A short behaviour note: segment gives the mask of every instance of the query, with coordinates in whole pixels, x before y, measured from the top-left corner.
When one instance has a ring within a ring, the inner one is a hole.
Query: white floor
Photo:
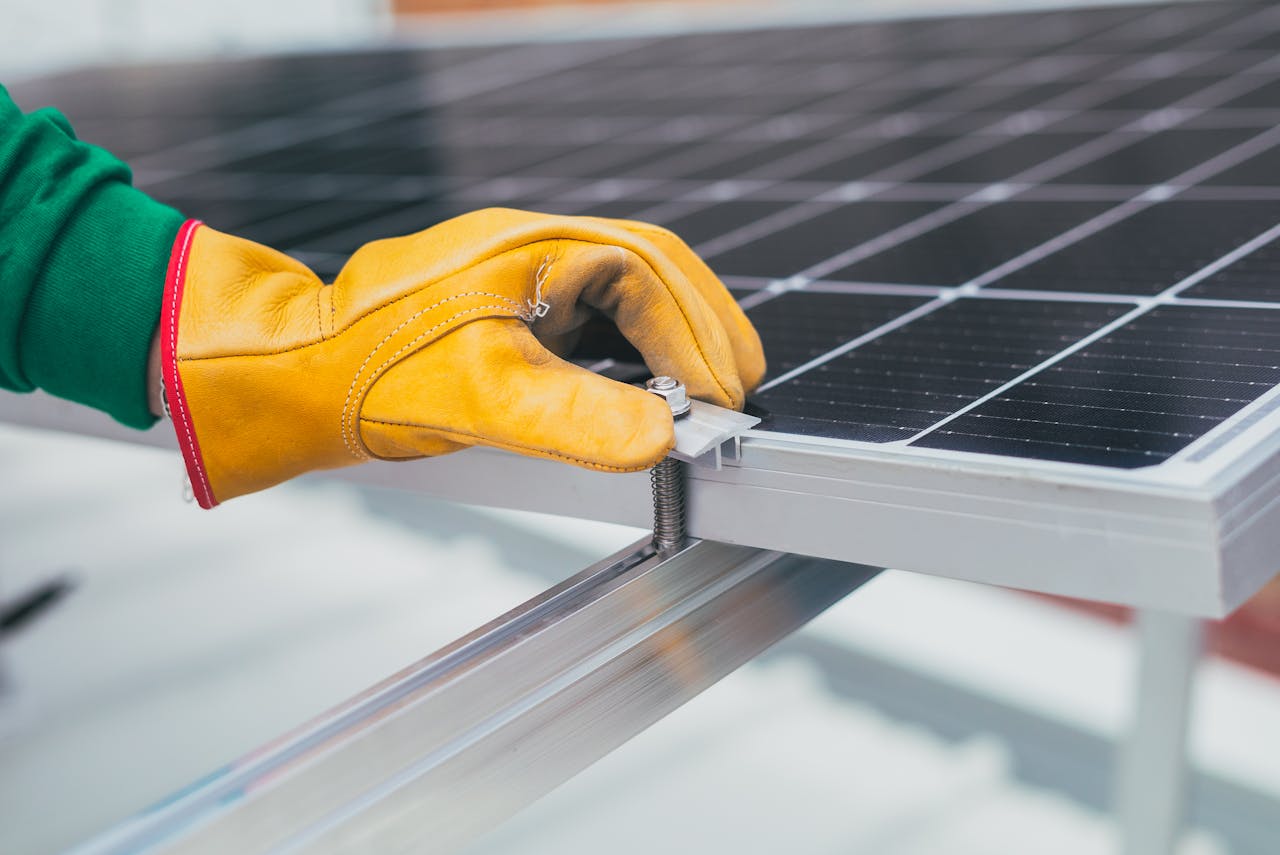
[[[52,572],[67,571],[78,581],[73,593],[5,645],[0,710],[0,853],[41,855],[73,844],[387,675],[631,540],[637,532],[616,527],[471,509],[325,483],[292,485],[205,512],[179,501],[179,462],[165,451],[0,427],[0,596],[12,596]],[[748,853],[1065,853],[1089,855],[1115,851],[1108,817],[1020,782],[1011,772],[1008,749],[994,736],[951,742],[833,694],[799,660],[749,665],[475,845],[473,854],[599,852],[698,851]],[[1129,659],[1121,631],[1009,593],[901,574],[886,574],[815,622],[807,633],[857,653],[877,656],[1104,735],[1123,727]],[[1256,789],[1280,796],[1279,753],[1280,683],[1216,662],[1202,685],[1201,707],[1215,730],[1197,730],[1197,762]],[[1194,834],[1186,853],[1226,852],[1210,835]]]

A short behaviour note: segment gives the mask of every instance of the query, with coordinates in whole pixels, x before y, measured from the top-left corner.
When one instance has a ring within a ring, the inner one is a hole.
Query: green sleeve
[[[17,392],[37,389],[100,409],[128,426],[145,429],[155,421],[148,408],[146,372],[150,343],[158,320],[169,254],[184,217],[132,187],[129,167],[105,151],[76,140],[65,118],[53,109],[24,114],[0,86],[0,386]]]

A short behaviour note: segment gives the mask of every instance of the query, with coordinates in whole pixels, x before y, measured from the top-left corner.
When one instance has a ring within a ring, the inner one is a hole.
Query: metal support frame
[[[1187,738],[1195,671],[1203,645],[1203,625],[1198,619],[1155,611],[1139,611],[1135,616],[1140,661],[1134,687],[1134,710],[1128,739],[1119,747],[1115,789],[1116,813],[1124,855],[1169,855],[1174,852],[1184,824],[1189,773]]]
[[[656,555],[647,540],[573,577],[262,750],[218,772],[189,791],[79,850],[80,855],[118,853],[259,853],[452,852],[601,757],[730,673],[876,575],[879,569],[699,540],[669,557]]]

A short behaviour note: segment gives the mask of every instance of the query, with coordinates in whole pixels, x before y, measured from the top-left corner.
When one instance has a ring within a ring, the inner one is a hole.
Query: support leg
[[[1172,855],[1183,825],[1188,782],[1187,737],[1194,672],[1202,647],[1203,627],[1198,619],[1146,610],[1135,615],[1140,655],[1130,732],[1118,754],[1115,784],[1115,802],[1123,855]]]

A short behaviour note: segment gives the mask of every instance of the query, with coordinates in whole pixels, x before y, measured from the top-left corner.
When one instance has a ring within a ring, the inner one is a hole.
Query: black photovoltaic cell
[[[851,203],[801,221],[783,229],[771,232],[742,245],[722,252],[710,252],[706,259],[713,270],[722,275],[745,275],[784,278],[798,273],[844,250],[862,243],[924,215],[939,207],[934,203],[882,201]]]
[[[1026,88],[1009,86],[997,87],[993,86],[973,87],[969,99],[972,108],[987,111],[1015,111],[1033,108],[1078,88],[1080,81],[1056,81]]]
[[[1280,303],[1280,241],[1273,240],[1213,273],[1181,293],[1185,297],[1230,300],[1272,302]]]
[[[344,223],[338,228],[297,238],[284,244],[286,249],[307,252],[322,252],[351,253],[369,241],[410,234],[429,227],[464,212],[456,205],[444,200],[426,200],[403,206],[398,206],[379,215]]]
[[[715,154],[696,161],[691,158],[686,165],[675,168],[671,171],[676,177],[701,180],[713,180],[730,179],[746,174],[752,174],[757,170],[770,171],[774,164],[798,153],[807,151],[822,141],[819,137],[801,139],[748,144],[744,143],[726,147],[722,144],[714,143],[708,146],[708,154]]]
[[[1271,148],[1207,179],[1204,183],[1211,185],[1230,185],[1248,187],[1263,185],[1268,186],[1280,186],[1280,148]]]
[[[979,152],[915,177],[915,181],[924,182],[986,183],[1002,181],[1081,145],[1093,138],[1096,134],[1085,132],[1046,132],[1013,137]]]
[[[1251,90],[1227,102],[1224,107],[1230,109],[1275,109],[1280,108],[1280,81],[1272,81]],[[1273,34],[1274,38],[1279,34]]]
[[[908,439],[943,418],[988,393],[1122,314],[1128,307],[1111,304],[962,298],[800,375],[785,384],[756,395],[755,401],[770,413],[765,429],[879,442]]]
[[[1182,129],[1167,131],[1137,140],[1121,149],[1050,179],[1051,183],[1146,185],[1162,183],[1257,135],[1258,129]]]
[[[1102,110],[1151,110],[1165,107],[1215,84],[1221,83],[1223,78],[1219,75],[1189,75],[1178,77],[1158,79],[1138,86],[1099,104],[1095,109]]]
[[[663,224],[677,233],[688,243],[694,247],[777,214],[791,206],[787,203],[777,201],[749,200],[738,200],[705,207],[668,221]],[[724,269],[723,273],[733,272]]]
[[[827,276],[832,280],[947,285],[960,285],[1112,207],[1106,203],[1070,202],[1021,202],[1015,201],[978,209],[960,218]]]
[[[1265,201],[1195,201],[1158,202],[996,282],[991,287],[1149,296],[1160,293],[1280,222],[1280,203]]]
[[[809,292],[796,291],[782,294],[746,311],[761,337],[768,359],[767,382],[924,304],[927,298],[885,295]]]
[[[1162,306],[1118,328],[1058,363],[920,438],[916,446],[1121,467],[1145,466],[1164,461],[1280,382],[1280,312],[1196,306]]]
[[[753,402],[770,411],[769,429],[879,442],[921,438],[919,446],[1125,467],[1163,461],[1278,383],[1275,366],[1280,277],[1280,240],[1225,264],[1230,253],[1280,223],[1280,145],[1247,158],[1233,149],[1274,127],[1280,106],[1280,67],[1266,58],[1280,43],[1280,11],[1263,3],[1203,2],[670,36],[424,51],[402,49],[83,71],[23,83],[13,89],[25,108],[58,105],[84,137],[134,160],[139,187],[212,225],[289,251],[329,278],[364,241],[415,231],[466,210],[495,204],[593,216],[657,218],[702,251],[716,272],[760,285],[801,274],[825,280],[781,294],[740,291],[767,347],[771,384]],[[1128,311],[1136,319],[1049,367],[1036,368]],[[616,336],[591,334],[587,342],[603,356],[637,358]],[[1044,293],[1044,299],[1011,298],[1006,288]],[[1210,189],[1161,186],[1176,179],[1212,185]],[[1025,373],[1027,379],[951,418]],[[1201,274],[1181,295],[1167,289]]]
[[[302,244],[313,242],[325,235],[343,230],[354,224],[412,205],[411,201],[390,202],[386,201],[357,202],[328,200],[301,205],[288,212],[241,228],[239,233],[255,241],[286,250]],[[199,209],[187,211],[194,216],[199,215]],[[340,251],[335,245],[334,251]]]
[[[890,140],[872,145],[852,154],[838,158],[800,173],[782,176],[799,181],[833,181],[838,182],[859,180],[953,141],[952,137],[921,135]],[[769,177],[769,170],[761,170],[760,174]],[[866,146],[865,139],[860,145]]]

